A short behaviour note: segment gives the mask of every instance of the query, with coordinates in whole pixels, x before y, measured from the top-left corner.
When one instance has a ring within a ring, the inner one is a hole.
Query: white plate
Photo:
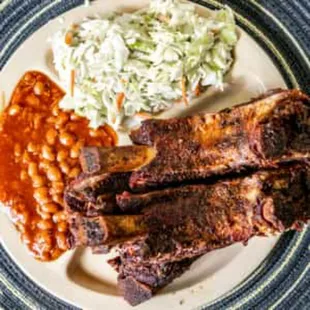
[[[77,306],[87,309],[98,309],[106,306],[110,309],[132,309],[119,295],[116,286],[116,274],[106,263],[106,256],[100,255],[92,255],[89,250],[80,249],[74,252],[68,252],[55,262],[47,263],[41,263],[34,260],[29,254],[19,240],[17,232],[4,214],[0,214],[0,230],[2,242],[6,249],[19,266],[38,284],[42,286],[51,293]],[[278,238],[254,238],[249,242],[248,246],[236,245],[209,253],[194,263],[189,271],[164,289],[152,299],[140,305],[135,309],[185,309],[194,308],[207,303],[226,293],[252,273],[269,253],[276,242]],[[163,114],[162,117],[180,116],[199,111],[216,111],[250,99],[268,89],[280,87],[286,88],[285,83],[279,72],[267,55],[250,36],[240,29],[240,38],[236,51],[236,62],[228,80],[224,92],[210,88],[202,98],[194,102],[186,109],[182,104],[170,111]],[[122,0],[112,0],[94,4],[87,8],[80,7],[63,14],[64,24],[61,24],[59,18],[52,21],[35,33],[16,51],[0,74],[0,91],[4,91],[8,99],[19,79],[25,71],[34,69],[42,71],[58,82],[57,76],[52,68],[50,47],[47,38],[60,28],[80,20],[84,17],[92,14],[114,10],[130,10],[147,5],[147,1],[136,0],[128,1],[129,5],[124,6]],[[129,141],[127,135],[122,135],[119,143],[123,144]],[[204,13],[205,9],[199,7],[200,13]]]

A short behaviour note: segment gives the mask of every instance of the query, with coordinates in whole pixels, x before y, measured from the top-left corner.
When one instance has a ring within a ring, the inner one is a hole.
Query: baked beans
[[[68,248],[67,242],[68,226],[63,204],[63,194],[66,183],[77,176],[81,171],[78,159],[81,147],[86,146],[114,146],[116,141],[116,134],[110,127],[106,126],[101,127],[97,130],[89,129],[87,120],[75,114],[71,111],[62,111],[58,105],[59,100],[64,96],[64,92],[44,74],[30,70],[23,77],[15,88],[10,103],[0,117],[0,201],[8,210],[11,218],[21,235],[21,240],[30,250],[37,259],[44,261],[56,259]]]
[[[45,159],[50,161],[54,161],[55,159],[55,155],[53,149],[48,145],[43,145],[42,148],[42,157]]]

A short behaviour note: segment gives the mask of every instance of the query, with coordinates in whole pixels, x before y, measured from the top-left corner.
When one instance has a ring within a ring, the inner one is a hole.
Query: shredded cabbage
[[[66,90],[67,94],[60,103],[61,108],[68,109],[73,109],[80,115],[87,117],[90,121],[90,126],[95,128],[105,123],[111,124],[114,128],[119,128],[125,118],[133,116],[140,112],[156,113],[168,109],[176,102],[181,100],[185,96],[190,100],[196,93],[197,87],[202,88],[213,85],[222,88],[223,78],[232,65],[233,59],[233,49],[238,40],[234,17],[232,11],[228,8],[210,13],[207,18],[198,15],[193,4],[180,2],[175,0],[151,0],[149,8],[130,14],[111,14],[106,17],[98,18],[89,18],[76,25],[58,32],[52,37],[52,44],[55,67]],[[74,98],[70,94],[70,90],[72,71],[74,69]]]

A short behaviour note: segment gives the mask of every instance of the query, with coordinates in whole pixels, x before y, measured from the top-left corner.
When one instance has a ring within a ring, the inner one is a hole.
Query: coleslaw
[[[90,127],[96,128],[107,123],[118,129],[125,119],[141,113],[156,113],[170,108],[177,102],[183,101],[187,103],[209,86],[222,87],[224,75],[230,70],[233,60],[233,51],[238,39],[233,12],[228,8],[212,12],[206,18],[198,15],[193,4],[170,0],[152,0],[148,8],[131,13],[119,14],[115,13],[102,17],[88,18],[80,23],[58,32],[52,37],[52,45],[55,67],[67,92],[59,106],[64,109],[74,109],[77,114],[84,116],[90,120]]]

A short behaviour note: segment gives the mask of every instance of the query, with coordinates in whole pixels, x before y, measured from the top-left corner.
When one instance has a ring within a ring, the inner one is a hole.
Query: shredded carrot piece
[[[136,116],[144,119],[148,119],[152,118],[152,115],[146,112],[139,112],[135,114]]]
[[[122,93],[118,93],[116,100],[116,103],[118,111],[120,111],[125,97],[125,95],[122,91]]]
[[[188,101],[186,94],[186,78],[183,76],[181,80],[182,95],[184,103],[186,104],[184,105],[188,105],[189,104]]]
[[[158,20],[162,22],[169,23],[171,19],[166,15],[161,14],[160,13],[157,17]]]
[[[201,91],[200,82],[199,82],[196,87],[194,93],[196,94],[194,95],[198,97],[201,93]]]
[[[65,36],[65,43],[70,46],[71,44],[72,46],[73,40],[73,33],[72,31],[68,31]]]
[[[75,78],[75,71],[73,68],[71,71],[70,82],[71,80],[70,87],[70,92],[72,98],[74,95]]]
[[[129,82],[125,79],[121,78],[120,81],[124,84],[128,83]]]

